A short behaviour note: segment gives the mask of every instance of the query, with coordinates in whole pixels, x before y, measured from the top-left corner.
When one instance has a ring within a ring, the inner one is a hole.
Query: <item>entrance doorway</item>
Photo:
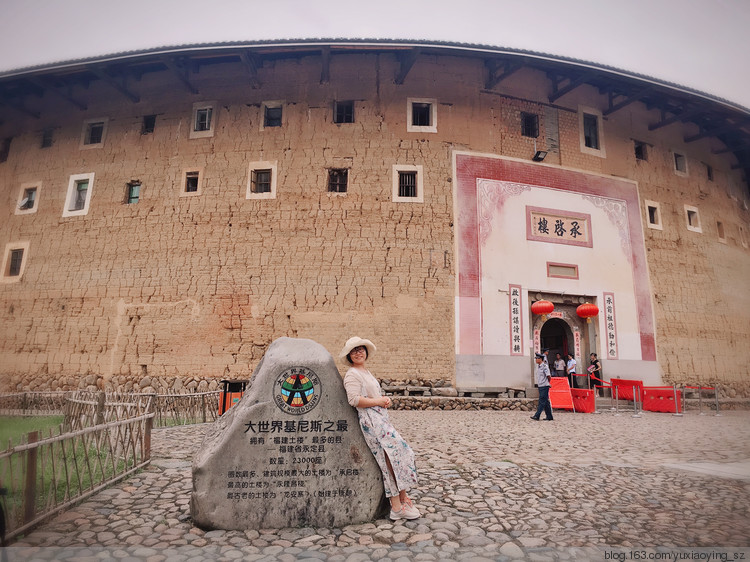
[[[573,336],[572,331],[568,325],[564,320],[557,318],[553,318],[546,321],[541,328],[540,337],[540,344],[542,349],[549,349],[549,359],[550,367],[553,368],[555,357],[559,352],[564,360],[568,352],[573,352]]]

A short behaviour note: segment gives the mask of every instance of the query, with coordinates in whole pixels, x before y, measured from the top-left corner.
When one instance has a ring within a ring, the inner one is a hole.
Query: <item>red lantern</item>
[[[576,311],[578,316],[582,318],[586,318],[587,323],[591,323],[591,317],[598,316],[599,310],[597,306],[593,304],[589,303],[585,303],[579,306],[578,306]]]
[[[542,319],[546,321],[548,314],[554,310],[554,305],[552,302],[545,300],[541,300],[533,303],[531,307],[532,314],[542,314]]]

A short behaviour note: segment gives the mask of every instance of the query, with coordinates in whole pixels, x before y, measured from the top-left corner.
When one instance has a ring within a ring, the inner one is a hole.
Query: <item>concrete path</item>
[[[416,451],[421,486],[411,493],[424,516],[416,521],[394,523],[386,519],[338,529],[328,528],[204,532],[190,524],[191,455],[199,447],[206,425],[154,430],[153,461],[145,471],[97,495],[41,527],[7,549],[10,560],[170,560],[278,560],[315,559],[346,562],[370,560],[609,560],[750,559],[750,411],[731,411],[718,416],[689,413],[681,417],[647,412],[637,419],[626,413],[576,414],[556,411],[554,422],[532,422],[528,413],[507,411],[391,411],[393,422]]]

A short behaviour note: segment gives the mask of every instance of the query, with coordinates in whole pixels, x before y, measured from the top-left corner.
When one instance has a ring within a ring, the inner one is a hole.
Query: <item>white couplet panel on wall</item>
[[[539,345],[541,322],[530,313],[530,305],[539,293],[559,296],[586,295],[601,309],[590,328],[570,310],[557,312],[557,317],[571,329],[571,350],[575,349],[579,365],[587,359],[580,350],[596,351],[603,361],[606,375],[642,379],[651,384],[660,382],[655,346],[653,314],[637,188],[633,182],[501,158],[462,154],[455,154],[458,277],[456,307],[457,386],[530,386],[533,352]]]

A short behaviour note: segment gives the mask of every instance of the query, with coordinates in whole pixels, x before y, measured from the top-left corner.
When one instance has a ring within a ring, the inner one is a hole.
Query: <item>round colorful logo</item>
[[[296,415],[307,413],[316,407],[320,401],[321,389],[320,379],[313,371],[306,367],[292,367],[282,372],[277,379],[274,388],[274,401],[279,408],[286,413]]]

